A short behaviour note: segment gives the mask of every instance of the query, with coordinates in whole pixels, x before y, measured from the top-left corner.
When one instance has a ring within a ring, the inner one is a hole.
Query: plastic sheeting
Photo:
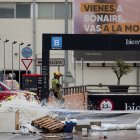
[[[106,131],[121,130],[140,130],[140,125],[132,124],[101,124],[101,126],[93,125],[91,125],[91,130],[96,131]]]

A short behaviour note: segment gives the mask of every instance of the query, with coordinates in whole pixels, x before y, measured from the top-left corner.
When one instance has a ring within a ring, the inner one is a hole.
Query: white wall
[[[5,44],[5,50],[6,58],[5,63],[6,61],[6,69],[11,69],[12,53],[11,54],[12,48],[12,43],[13,41],[17,41],[17,44],[14,45],[14,50],[13,52],[18,54],[16,57],[14,54],[14,61],[13,59],[15,66],[14,64],[14,69],[18,69],[18,63],[19,59],[18,58],[19,54],[18,50],[19,48],[19,44],[22,42],[26,43],[22,46],[21,45],[21,49],[27,45],[28,44],[32,44],[32,20],[30,19],[26,20],[18,19],[0,19],[0,39],[1,37],[0,44],[1,49],[0,54],[0,67],[2,70],[3,66],[3,62],[4,56],[3,52],[4,46],[4,40],[7,39],[10,41]],[[22,69],[24,69],[24,68],[21,62]],[[21,58],[22,60],[22,57]]]
[[[22,46],[25,47],[28,43],[33,44],[33,39],[32,34],[33,36],[32,25],[32,19],[0,19],[0,39],[1,37],[0,44],[0,69],[3,69],[3,56],[4,58],[3,49],[3,43],[5,39],[9,39],[11,41],[7,43],[6,44],[6,69],[12,70],[11,69],[11,60],[12,56],[11,55],[11,51],[12,41],[17,41],[18,43],[14,45],[14,53],[18,53],[19,46],[18,48],[18,46],[20,42],[24,42],[26,44]],[[87,67],[85,63],[84,66],[84,84],[100,84],[98,83],[107,84],[116,84],[117,82],[116,76],[114,74],[109,67]],[[42,33],[64,33],[65,31],[64,32],[65,27],[64,20],[44,20],[36,19],[36,53],[38,58],[41,57],[42,51]],[[134,72],[132,72],[126,76],[122,77],[121,82],[121,84],[125,84],[136,85],[137,79],[137,71],[135,67],[133,71]],[[76,66],[76,85],[81,85],[82,83],[82,76],[81,65],[78,63]],[[72,73],[72,74],[74,78],[74,67],[72,59],[72,51],[69,51],[69,69]],[[51,57],[54,58],[54,57],[58,58],[58,57],[62,58],[64,57],[64,53],[63,51],[59,51],[55,52],[51,51]],[[19,66],[18,62],[20,62],[18,58],[19,54],[16,56],[14,56],[14,70],[18,70]],[[54,71],[57,70],[57,67],[50,67],[50,78],[51,80]],[[72,21],[70,20],[68,26],[69,24],[69,30],[68,28],[69,33],[72,33]],[[21,62],[21,69],[25,71],[25,68]],[[60,70],[63,74],[64,70],[64,67],[60,67]],[[40,68],[38,66],[37,71],[38,74],[40,72]],[[32,70],[32,64],[28,69]],[[4,3],[8,0],[3,0]],[[14,0],[10,0],[11,2],[13,1],[14,3]],[[1,3],[3,1],[1,0],[0,0]],[[28,1],[32,1],[30,0],[25,0]],[[71,84],[69,85],[73,85],[75,84]]]
[[[87,65],[88,64],[84,63],[83,67],[83,71],[84,75],[83,73],[84,84],[87,85],[87,84],[90,85],[99,85],[97,84],[102,83],[104,85],[109,84],[107,85],[111,84],[109,85],[117,84],[117,78],[113,71],[112,71],[111,67],[87,67]],[[128,74],[123,76],[121,79],[121,84],[136,85],[137,83],[137,69],[139,68],[134,67],[132,72]],[[77,63],[76,66],[76,85],[82,85],[82,74],[81,63]],[[72,58],[73,56],[72,57],[72,53],[73,52],[69,51],[69,69],[72,73],[72,74],[74,78],[74,63]]]

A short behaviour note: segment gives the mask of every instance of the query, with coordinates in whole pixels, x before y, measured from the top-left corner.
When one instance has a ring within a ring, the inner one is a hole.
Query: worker
[[[61,85],[59,80],[62,75],[59,71],[55,72],[54,71],[54,76],[52,80],[52,91],[57,101],[59,101],[59,103],[63,104],[64,103],[64,99],[62,93],[62,85]]]

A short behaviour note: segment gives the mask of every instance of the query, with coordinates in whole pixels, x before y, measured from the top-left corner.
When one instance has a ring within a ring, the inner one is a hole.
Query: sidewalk
[[[140,136],[140,129],[139,131],[135,130],[122,130],[120,131],[114,131],[94,132],[90,135],[87,137],[83,137],[80,135],[75,135],[73,136],[73,140],[139,140]],[[43,139],[43,137],[39,134],[33,135],[35,136],[31,135],[24,135],[16,134],[4,133],[0,133],[0,140],[46,140],[48,139]],[[55,140],[64,140],[64,138],[59,138],[61,139],[56,138]],[[54,140],[54,138],[49,138],[50,140]]]

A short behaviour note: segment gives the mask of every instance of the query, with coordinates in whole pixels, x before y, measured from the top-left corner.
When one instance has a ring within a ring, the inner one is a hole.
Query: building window
[[[8,4],[0,3],[0,18],[14,18],[14,4]]]
[[[30,18],[30,12],[31,14],[30,9],[30,5],[32,4],[28,3],[0,3],[0,18]]]
[[[71,19],[72,19],[72,3],[69,3],[68,8],[68,18]]]
[[[65,17],[65,11],[64,13],[65,9],[65,3],[63,2],[64,3],[60,2],[56,2],[54,3],[38,3],[38,18],[41,19],[64,19]],[[71,19],[72,17],[72,3],[68,3],[68,18]]]
[[[31,16],[31,3],[0,3],[0,18],[30,18]],[[45,3],[38,3],[38,18],[41,19],[64,19],[65,17],[65,3],[63,2],[49,2]],[[72,19],[72,3],[68,3],[68,18],[71,19]]]
[[[53,3],[55,4],[54,17],[56,19],[64,19],[65,17],[65,3],[61,3],[63,2],[59,3]],[[71,7],[71,3],[68,3],[68,18],[71,19],[72,18],[71,14],[72,16],[71,12],[72,14]]]
[[[38,15],[39,19],[53,19],[53,7],[54,7],[53,3],[39,3],[38,6]]]
[[[63,3],[55,3],[55,7],[54,16],[55,19],[64,19],[65,17],[65,11],[64,13],[65,8],[65,4]]]
[[[26,4],[22,3],[24,4],[18,3],[16,3],[16,18],[30,18],[30,4]]]

